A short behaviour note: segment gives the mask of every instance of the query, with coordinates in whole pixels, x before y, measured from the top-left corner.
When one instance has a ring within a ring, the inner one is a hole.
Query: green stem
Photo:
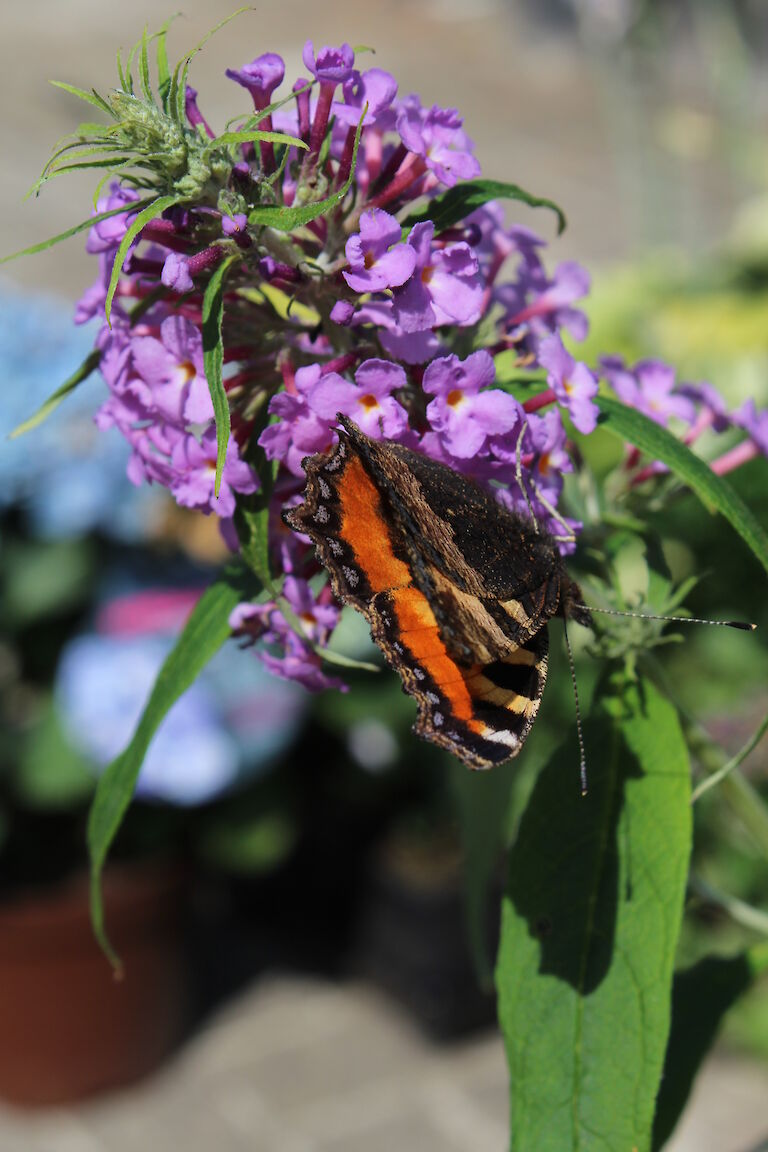
[[[735,922],[748,929],[768,936],[768,913],[761,910],[711,885],[698,876],[692,875],[689,880],[689,887],[694,894],[707,903],[717,906],[727,913]]]
[[[735,766],[720,780],[720,794],[733,812],[750,834],[758,847],[768,859],[768,809],[757,791]],[[718,773],[728,765],[728,759],[723,749],[687,711],[679,702],[670,688],[666,675],[656,660],[647,656],[646,667],[652,679],[677,708],[685,737],[692,754],[709,774]]]
[[[743,762],[759,743],[768,728],[768,715],[766,715],[757,730],[735,755],[717,770],[700,782],[692,794],[692,803],[696,802],[707,791],[720,783]]]

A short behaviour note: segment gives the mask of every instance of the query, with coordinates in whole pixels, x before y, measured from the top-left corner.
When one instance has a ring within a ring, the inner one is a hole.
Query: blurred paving
[[[501,1040],[491,1032],[460,1043],[438,1046],[425,1039],[391,1001],[362,983],[337,984],[275,975],[258,983],[218,1015],[164,1071],[133,1089],[74,1108],[26,1114],[0,1108],[0,1149],[4,1152],[151,1152],[182,1148],[187,1152],[384,1152],[502,1152],[507,1143],[507,1100],[506,1069]],[[717,1054],[699,1080],[693,1106],[667,1152],[758,1152],[768,1135],[768,1072],[742,1060]]]

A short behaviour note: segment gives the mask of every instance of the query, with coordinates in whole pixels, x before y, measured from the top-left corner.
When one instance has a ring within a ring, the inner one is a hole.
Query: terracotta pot
[[[164,863],[144,862],[112,868],[105,877],[105,907],[110,936],[124,965],[124,977],[118,981],[94,939],[89,919],[87,878],[81,876],[53,889],[46,889],[0,905],[0,1095],[18,1104],[33,1105],[62,1103],[133,1081],[156,1067],[179,1042],[185,1025],[186,987],[181,918],[183,887],[181,871]]]

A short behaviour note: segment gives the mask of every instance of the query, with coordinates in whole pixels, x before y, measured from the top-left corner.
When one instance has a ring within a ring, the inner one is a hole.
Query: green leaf
[[[102,354],[97,350],[93,350],[70,377],[48,398],[34,414],[15,428],[9,435],[9,439],[15,439],[41,424],[77,386],[90,376],[99,366]]]
[[[123,67],[122,58],[122,50],[118,47],[117,54],[117,70],[121,88],[125,93],[132,91],[132,83],[129,75]]]
[[[129,249],[133,241],[147,223],[161,215],[163,211],[178,203],[178,197],[174,195],[167,195],[156,199],[136,215],[134,219],[128,227],[114,259],[105,302],[105,314],[107,322],[111,326],[111,307],[120,274]]]
[[[100,779],[89,815],[87,836],[91,863],[91,914],[95,935],[113,965],[119,966],[119,962],[107,938],[101,892],[101,875],[107,854],[131,801],[140,769],[155,732],[175,702],[184,694],[230,634],[229,616],[238,603],[251,598],[253,593],[252,578],[241,569],[227,571],[204,592],[192,612],[179,638],[162,667],[128,747],[106,768]]]
[[[493,985],[493,963],[489,953],[491,899],[494,892],[498,899],[498,889],[493,886],[502,852],[506,846],[509,820],[510,798],[514,777],[509,765],[497,772],[473,773],[451,757],[450,774],[452,790],[456,801],[456,815],[461,835],[466,915],[470,946],[479,982],[483,988],[490,989]]]
[[[167,20],[153,38],[157,39],[156,56],[156,62],[158,82],[158,92],[163,110],[168,111],[168,101],[171,79],[167,53],[167,31],[175,18],[175,14]]]
[[[725,479],[716,475],[707,464],[667,430],[637,411],[610,397],[600,395],[596,399],[601,414],[600,425],[618,437],[633,444],[654,459],[665,463],[676,476],[690,487],[706,507],[716,509],[730,522],[763,566],[768,572],[768,535],[738,494]]]
[[[730,957],[707,957],[691,968],[678,973],[675,978],[672,1005],[672,1026],[653,1128],[653,1152],[663,1149],[683,1111],[696,1075],[717,1034],[723,1015],[768,967],[768,945],[762,944],[743,954]]]
[[[185,100],[187,77],[190,63],[193,58],[217,32],[230,22],[250,9],[248,6],[243,6],[218,23],[200,40],[196,46],[177,63],[171,82],[169,100],[176,105],[176,117],[181,124],[185,115]]]
[[[466,218],[469,214],[491,201],[504,199],[522,202],[532,207],[543,207],[552,210],[558,218],[558,235],[566,228],[566,217],[557,204],[548,199],[534,196],[515,184],[488,180],[477,180],[459,183],[429,201],[424,208],[409,215],[403,222],[403,227],[408,229],[421,222],[432,220],[438,234]]]
[[[350,173],[343,186],[330,196],[324,200],[296,207],[287,207],[264,205],[254,208],[249,215],[249,223],[266,225],[281,231],[289,231],[331,211],[333,207],[342,202],[352,184],[356,167],[358,148],[364,120],[367,108],[366,104],[356,130]]]
[[[228,269],[240,258],[236,253],[222,261],[212,274],[204,294],[202,309],[202,336],[205,373],[214,409],[217,439],[217,458],[215,484],[215,493],[218,498],[231,427],[229,403],[222,377],[223,355],[222,327],[223,313],[223,292],[224,280]]]
[[[656,1096],[668,1037],[674,955],[681,922],[691,842],[690,774],[688,756],[674,708],[647,682],[626,684],[619,678],[596,693],[601,705],[584,729],[590,790],[583,800],[579,795],[578,753],[574,734],[539,775],[510,855],[508,880],[503,906],[501,942],[496,974],[500,1017],[510,1070],[512,1152],[648,1152]]]
[[[205,151],[210,152],[221,146],[237,145],[250,142],[264,141],[288,145],[308,150],[308,145],[303,141],[291,135],[282,132],[253,129],[254,130],[226,132],[215,138],[207,145]]]
[[[90,92],[84,90],[76,86],[60,81],[50,81],[51,85],[60,89],[92,105],[112,118],[116,119],[115,113],[108,103],[94,90]]]
[[[32,255],[45,250],[68,238],[92,227],[101,221],[116,215],[140,210],[153,203],[150,199],[131,203],[95,215],[73,227],[53,237],[7,256],[0,257],[0,265],[24,256]]]
[[[236,122],[240,125],[240,130],[247,130],[258,127],[268,117],[285,105],[293,101],[299,96],[311,90],[316,81],[309,81],[302,87],[292,91],[287,95],[267,106],[243,120],[242,115],[235,116],[226,122],[226,127]]]
[[[263,489],[250,498],[238,498],[234,519],[243,558],[267,589],[272,589],[272,578],[269,560],[268,543],[269,498]]]
[[[143,30],[140,46],[139,59],[139,75],[142,92],[147,102],[153,105],[154,99],[151,84],[149,66],[148,41],[148,32],[146,24]]]

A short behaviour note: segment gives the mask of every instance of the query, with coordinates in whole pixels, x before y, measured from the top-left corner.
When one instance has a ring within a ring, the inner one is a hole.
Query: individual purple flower
[[[709,426],[717,433],[722,433],[733,425],[734,419],[728,410],[725,400],[713,385],[706,381],[696,383],[684,382],[676,387],[677,394],[690,400],[697,406],[698,412],[694,423],[685,438],[688,444]]]
[[[238,70],[226,69],[226,76],[246,88],[251,94],[256,110],[260,111],[269,105],[273,92],[283,81],[285,70],[284,60],[277,54],[269,52],[261,55]]]
[[[197,327],[183,317],[170,315],[160,325],[160,339],[150,336],[133,338],[131,350],[133,363],[138,374],[150,390],[154,408],[167,419],[178,424],[209,422],[213,418],[214,412],[203,364],[202,337]]]
[[[326,419],[319,416],[310,408],[304,395],[280,392],[270,401],[269,413],[280,418],[275,423],[268,426],[261,434],[258,441],[268,460],[278,460],[296,477],[303,477],[302,460],[307,456],[328,450],[332,445],[335,438]]]
[[[351,78],[354,63],[354,51],[348,43],[344,43],[339,47],[324,46],[315,56],[313,41],[308,40],[305,44],[302,54],[302,59],[306,67],[317,80],[323,83],[336,85],[344,82]]]
[[[675,374],[673,368],[659,360],[648,359],[637,362],[632,369],[628,369],[620,357],[604,357],[601,361],[602,374],[621,401],[644,414],[657,423],[666,426],[670,418],[676,418],[690,425],[696,418],[695,404],[691,398],[675,391]]]
[[[337,677],[328,675],[323,669],[321,657],[293,633],[288,633],[284,639],[284,650],[282,655],[274,655],[266,650],[258,653],[263,663],[272,674],[286,680],[292,681],[301,685],[310,692],[317,692],[329,690],[348,691],[347,685]]]
[[[467,243],[461,242],[433,249],[434,225],[431,221],[415,224],[409,235],[407,243],[415,252],[415,271],[404,286],[394,291],[394,316],[398,327],[405,332],[415,332],[450,323],[468,325],[476,322],[480,316],[482,299],[482,286],[478,273],[478,260]]]
[[[334,421],[338,412],[347,415],[368,435],[374,438],[398,439],[408,426],[407,412],[391,394],[406,385],[406,376],[402,367],[387,360],[371,359],[360,364],[355,374],[355,385],[333,371],[323,375],[311,389],[307,398],[309,406],[316,414],[329,421]]]
[[[397,82],[391,74],[379,68],[372,68],[362,73],[355,70],[343,84],[344,102],[336,101],[332,107],[336,120],[346,125],[356,127],[367,103],[367,109],[363,122],[364,126],[371,125],[390,107],[397,93]]]
[[[452,456],[465,459],[473,457],[484,448],[489,437],[506,433],[517,426],[524,417],[522,408],[514,398],[501,390],[487,387],[493,383],[495,372],[493,360],[487,351],[481,350],[471,354],[463,362],[454,354],[434,361],[426,369],[422,385],[424,392],[435,397],[427,407],[426,414],[432,428],[438,433],[443,444]]]
[[[222,217],[221,224],[223,234],[229,237],[240,237],[246,232],[248,220],[247,215],[243,213],[236,213],[232,216],[224,214]]]
[[[529,437],[525,446],[534,452],[534,457],[529,466],[539,492],[552,503],[557,503],[562,486],[562,473],[573,471],[573,464],[566,449],[567,435],[559,410],[551,409],[540,416],[532,414],[527,417]]]
[[[321,602],[314,594],[307,581],[290,575],[286,578],[282,591],[283,597],[300,623],[304,635],[298,635],[288,622],[279,604],[273,601],[262,604],[241,604],[230,615],[230,625],[236,634],[279,650],[279,655],[261,646],[258,655],[267,668],[275,675],[298,682],[311,691],[319,691],[331,688],[346,690],[346,686],[337,678],[328,676],[323,670],[320,657],[311,645],[324,647],[339,620],[340,610],[336,605]]]
[[[568,411],[575,427],[582,433],[590,434],[596,426],[599,411],[593,399],[598,391],[598,380],[586,365],[575,360],[565,348],[559,335],[555,334],[541,341],[538,348],[538,361],[547,372],[549,384],[558,400]]]
[[[188,257],[172,250],[166,257],[161,274],[161,281],[164,286],[179,294],[183,294],[193,290],[194,286],[190,273]]]
[[[732,415],[733,423],[746,431],[752,441],[763,455],[768,456],[768,409],[757,410],[754,399],[749,399]]]
[[[480,175],[481,168],[472,151],[472,142],[462,128],[463,121],[455,109],[442,109],[435,105],[428,110],[422,106],[417,96],[411,95],[402,102],[396,122],[398,131],[405,146],[409,151],[423,158],[427,168],[445,185],[452,186],[459,180],[472,179]]]
[[[175,433],[171,454],[171,466],[175,475],[170,487],[176,500],[180,505],[206,512],[213,512],[222,517],[233,516],[235,509],[235,493],[249,494],[257,490],[258,482],[251,467],[240,459],[236,441],[230,437],[227,449],[218,498],[215,494],[215,481],[217,454],[216,430],[213,425],[203,433],[199,440],[191,434]]]
[[[360,231],[348,239],[344,250],[351,270],[342,274],[349,287],[360,293],[373,292],[401,286],[410,278],[416,265],[416,251],[411,244],[401,243],[402,227],[397,220],[382,209],[374,208],[362,213],[359,224]]]
[[[127,211],[118,213],[94,224],[89,233],[85,249],[90,253],[116,252],[125,235],[133,214]],[[134,189],[121,187],[117,182],[112,182],[108,196],[98,199],[95,215],[121,208],[138,200],[140,195]]]
[[[193,128],[202,127],[209,138],[213,138],[215,134],[208,124],[198,107],[197,102],[198,91],[188,84],[185,90],[185,114],[188,122]]]
[[[380,342],[385,351],[391,356],[408,364],[419,365],[431,360],[445,352],[445,348],[436,334],[430,329],[418,332],[402,332],[396,326],[388,330],[381,331],[379,335]]]
[[[564,328],[576,340],[584,340],[588,333],[588,320],[581,310],[572,307],[573,303],[589,293],[591,280],[588,272],[578,263],[570,261],[559,264],[552,279],[541,286],[542,267],[535,252],[531,252],[525,262],[525,270],[528,274],[528,282],[521,282],[527,292],[534,290],[537,294],[534,299],[523,305],[518,299],[510,312],[509,323],[513,328],[526,324],[539,336]],[[503,299],[503,289],[499,297]]]

